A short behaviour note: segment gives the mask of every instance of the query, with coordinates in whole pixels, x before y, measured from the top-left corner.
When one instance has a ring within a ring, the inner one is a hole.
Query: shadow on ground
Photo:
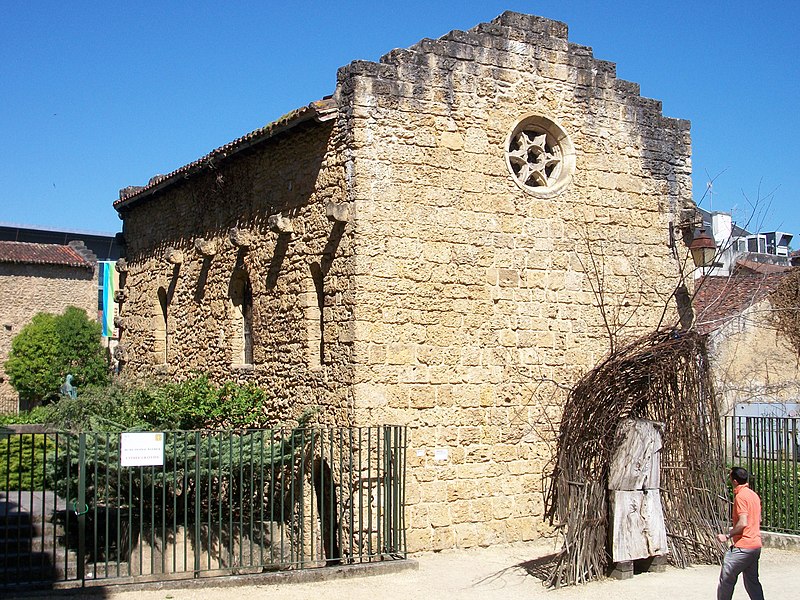
[[[553,553],[547,555],[513,565],[500,570],[474,582],[475,587],[482,585],[491,583],[500,579],[505,575],[513,571],[521,569],[529,575],[538,579],[544,584],[550,576],[554,564],[557,560],[560,553]]]

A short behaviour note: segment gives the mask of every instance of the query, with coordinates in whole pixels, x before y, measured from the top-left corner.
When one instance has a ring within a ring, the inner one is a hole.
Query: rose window
[[[561,170],[561,150],[559,146],[554,144],[552,139],[548,142],[546,132],[541,132],[534,129],[522,130],[512,142],[508,157],[517,180],[526,186],[535,187],[550,185],[556,181]]]
[[[508,137],[506,144],[506,160],[508,168],[514,180],[522,189],[542,197],[552,197],[564,189],[571,179],[575,164],[575,154],[572,144],[564,131],[555,123],[547,118],[536,116],[528,116],[519,121]]]

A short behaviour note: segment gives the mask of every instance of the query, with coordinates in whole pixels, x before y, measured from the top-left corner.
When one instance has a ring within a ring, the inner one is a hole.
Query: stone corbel
[[[118,304],[124,303],[127,298],[127,294],[125,290],[118,290],[114,292],[114,302]]]
[[[351,207],[350,203],[337,203],[330,201],[326,203],[325,211],[326,209],[326,217],[331,221],[345,223],[349,222],[351,218]]]
[[[203,238],[197,238],[194,243],[194,246],[197,252],[204,257],[211,257],[217,254],[218,250],[218,244],[216,240],[206,240]]]
[[[124,362],[128,360],[128,352],[127,348],[124,344],[120,343],[114,348],[113,355],[116,360],[120,362]]]
[[[119,273],[128,273],[129,267],[125,258],[121,258],[116,261],[115,266],[115,270]]]
[[[282,234],[293,233],[294,231],[294,226],[292,221],[290,218],[286,217],[279,213],[279,214],[270,215],[268,218],[268,224],[272,231]]]
[[[166,249],[165,253],[165,257],[168,262],[173,265],[179,265],[183,263],[184,259],[183,252],[172,247]]]
[[[235,246],[243,250],[246,250],[250,248],[252,244],[252,235],[250,231],[246,229],[234,227],[230,231],[229,235],[231,243]]]
[[[682,230],[688,230],[693,231],[702,226],[702,217],[696,208],[690,207],[692,208],[685,208],[680,211],[680,217],[679,228]]]
[[[124,331],[127,327],[127,322],[125,318],[119,316],[115,316],[113,320],[114,326],[119,329]]]

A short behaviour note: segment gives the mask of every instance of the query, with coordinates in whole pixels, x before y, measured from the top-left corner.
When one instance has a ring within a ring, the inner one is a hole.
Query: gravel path
[[[536,559],[553,552],[553,546],[534,543],[506,545],[488,548],[427,553],[416,556],[418,570],[409,569],[392,574],[321,581],[312,583],[256,584],[242,581],[242,585],[220,587],[213,582],[187,589],[137,589],[107,588],[103,594],[85,594],[86,598],[116,600],[303,600],[318,598],[327,600],[452,599],[498,600],[548,598],[552,600],[653,600],[661,598],[672,600],[714,599],[719,568],[715,566],[701,566],[682,570],[671,568],[662,573],[644,573],[625,581],[606,580],[582,586],[548,591],[534,575]],[[761,575],[766,597],[770,599],[800,600],[800,553],[774,549],[764,549],[761,562]],[[747,596],[740,580],[734,599],[745,600]]]

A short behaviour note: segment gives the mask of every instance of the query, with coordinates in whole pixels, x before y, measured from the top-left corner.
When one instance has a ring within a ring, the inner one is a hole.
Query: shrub
[[[48,406],[47,421],[57,428],[73,431],[116,432],[135,430],[248,429],[275,425],[283,415],[267,414],[264,408],[269,405],[269,394],[251,383],[244,386],[230,381],[217,386],[205,374],[186,381],[166,384],[136,383],[120,379],[105,387],[91,387],[85,390],[78,399],[64,398]]]
[[[263,389],[251,384],[242,385],[232,382],[216,385],[204,374],[190,380],[178,383],[167,384],[150,392],[138,394],[130,403],[131,415],[136,421],[149,423],[154,429],[199,429],[222,428],[230,429],[257,428],[274,425],[280,415],[268,415],[263,410],[268,404],[269,396]]]
[[[36,407],[28,411],[22,411],[18,413],[8,414],[0,414],[0,425],[13,424],[40,424],[48,422],[49,414],[45,407]]]
[[[12,341],[12,348],[5,366],[11,384],[18,392],[21,400],[31,406],[58,399],[59,389],[67,374],[73,374],[73,384],[78,388],[94,384],[104,384],[108,382],[108,366],[107,353],[101,342],[101,327],[99,323],[90,320],[82,309],[70,306],[60,315],[37,313]]]
[[[59,401],[44,407],[47,415],[46,420],[53,427],[60,430],[76,432],[88,431],[93,432],[115,432],[151,429],[155,424],[149,423],[141,417],[141,407],[152,403],[159,392],[157,387],[149,385],[135,385],[125,380],[116,379],[108,386],[91,386],[84,390],[78,398],[62,397]]]
[[[55,446],[54,442],[43,434],[11,434],[0,438],[0,455],[6,459],[0,462],[0,489],[11,490],[43,490],[45,457]]]
[[[798,512],[800,505],[800,468],[797,464],[785,463],[774,461],[761,461],[751,465],[750,482],[751,487],[760,495],[762,504],[762,526],[768,529],[797,531],[800,526],[800,516]]]
[[[120,435],[114,432],[86,433],[84,467],[86,503],[90,505],[105,505],[138,507],[139,515],[150,523],[165,525],[175,521],[182,522],[199,511],[203,521],[226,513],[232,515],[231,498],[238,498],[237,510],[243,513],[266,510],[274,520],[281,521],[290,517],[300,497],[295,497],[296,462],[310,453],[314,437],[306,435],[303,429],[309,425],[317,412],[310,410],[301,415],[296,428],[244,431],[170,432],[164,436],[164,466],[153,468],[120,467]],[[59,452],[50,452],[47,461],[47,485],[63,498],[73,498],[78,488],[78,466],[77,435],[69,434],[59,437]]]

